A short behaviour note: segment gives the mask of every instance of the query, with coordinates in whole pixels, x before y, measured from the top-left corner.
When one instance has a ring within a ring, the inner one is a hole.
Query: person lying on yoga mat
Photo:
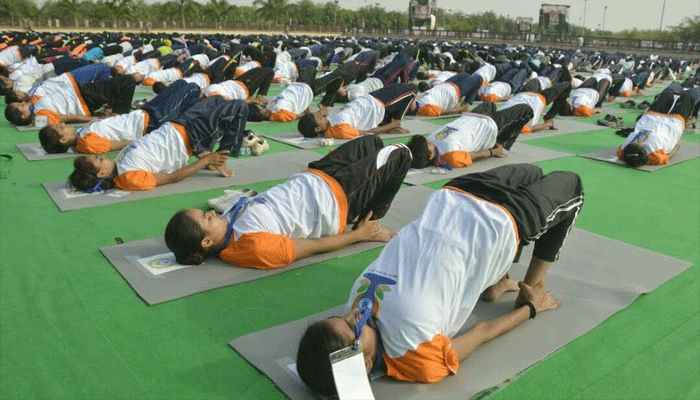
[[[691,95],[685,92],[679,95],[675,95],[670,92],[664,92],[652,103],[649,109],[637,120],[634,130],[630,132],[623,144],[617,148],[617,157],[631,167],[637,167],[648,164],[653,165],[667,164],[680,148],[680,140],[685,128],[686,122],[693,118],[693,112],[695,101]]]
[[[120,150],[133,141],[154,130],[166,122],[179,118],[182,113],[199,101],[200,89],[196,84],[178,80],[147,102],[139,109],[128,113],[93,121],[84,127],[78,129],[65,123],[49,124],[39,131],[39,139],[43,149],[49,154],[64,153],[70,148],[74,148],[78,153],[97,154]]]
[[[499,167],[485,172],[464,175],[450,181],[430,196],[420,216],[404,228],[386,245],[377,259],[369,265],[353,284],[346,308],[347,315],[321,320],[309,326],[300,341],[296,360],[299,376],[312,389],[324,395],[336,393],[329,356],[333,352],[359,343],[364,354],[366,371],[383,370],[394,379],[412,382],[436,382],[459,371],[460,362],[481,345],[515,328],[540,313],[557,308],[561,302],[546,290],[544,277],[551,263],[557,260],[561,248],[583,204],[583,187],[579,176],[569,171],[557,171],[544,175],[539,167],[527,163]],[[466,333],[455,336],[471,314],[478,300],[494,301],[506,292],[520,290],[513,310],[492,320],[479,323]],[[522,283],[510,278],[508,271],[512,263],[517,261],[522,247],[534,241],[533,255]]]
[[[474,109],[472,113],[466,113],[429,135],[427,139],[421,135],[414,135],[409,142],[408,146],[413,156],[411,167],[419,169],[432,165],[436,165],[451,169],[455,167],[468,167],[476,160],[493,157],[505,158],[504,149],[509,150],[514,143],[524,125],[533,118],[533,109],[527,104],[521,104],[515,105],[505,110],[496,110],[495,103],[485,102]]]
[[[392,84],[360,97],[346,105],[340,110],[329,115],[327,109],[305,114],[299,119],[298,130],[304,137],[314,138],[320,135],[330,138],[345,139],[351,139],[364,134],[375,133],[405,132],[400,125],[401,119],[415,104],[414,100],[417,92],[416,86],[412,84]]]
[[[69,177],[70,184],[78,189],[90,192],[106,190],[114,187],[125,190],[148,190],[160,185],[177,182],[204,168],[218,169],[225,178],[234,175],[226,166],[227,155],[238,156],[243,138],[246,136],[245,128],[248,108],[244,100],[224,100],[220,95],[204,99],[192,106],[179,118],[134,141],[122,150],[115,159],[104,156],[81,156],[74,160],[74,170]],[[200,159],[192,164],[187,164],[188,160],[194,154]],[[211,153],[214,146],[220,140],[218,152]]]
[[[366,241],[388,241],[396,233],[380,226],[377,220],[385,215],[409,168],[411,156],[405,145],[395,144],[384,147],[381,139],[373,134],[347,142],[319,160],[309,163],[308,170],[292,175],[287,181],[272,188],[252,199],[243,198],[233,203],[221,215],[212,210],[206,213],[198,209],[181,210],[172,217],[165,230],[165,240],[168,247],[175,255],[178,263],[187,265],[200,264],[209,256],[218,255],[223,261],[236,266],[261,269],[281,267],[314,254],[333,251],[357,242]],[[346,224],[354,224],[355,229],[345,233]]]

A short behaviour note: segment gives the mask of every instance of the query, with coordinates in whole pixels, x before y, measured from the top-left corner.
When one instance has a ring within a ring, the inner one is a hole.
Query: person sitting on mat
[[[533,110],[529,105],[525,104],[514,105],[506,110],[496,110],[494,103],[485,102],[474,109],[472,113],[466,113],[429,135],[427,139],[421,135],[414,135],[409,142],[408,146],[413,156],[411,167],[419,169],[432,165],[440,166],[450,169],[457,167],[468,167],[476,160],[493,157],[506,157],[503,150],[509,150],[526,123],[533,118]]]
[[[449,375],[458,373],[459,363],[480,346],[511,330],[540,313],[557,308],[561,302],[546,290],[544,275],[557,256],[583,204],[583,188],[579,175],[566,171],[557,171],[544,175],[539,167],[527,164],[500,166],[486,172],[463,175],[450,181],[430,196],[420,216],[401,230],[384,248],[378,258],[364,270],[352,287],[344,316],[327,318],[310,325],[300,340],[296,362],[298,374],[306,385],[323,395],[330,396],[336,392],[329,354],[357,343],[362,349],[367,373],[381,371],[398,380],[413,382],[437,382]],[[492,320],[480,323],[464,334],[455,336],[468,319],[480,297],[487,301],[496,301],[504,292],[520,290],[513,310]],[[533,255],[523,282],[516,282],[507,274],[511,264],[517,262],[522,246],[534,242]]]
[[[409,84],[392,84],[366,95],[362,96],[347,104],[340,110],[332,114],[328,114],[328,109],[324,109],[311,113],[304,114],[299,120],[298,130],[304,137],[313,138],[321,135],[329,138],[346,139],[351,139],[363,134],[374,133],[405,132],[400,125],[401,119],[415,104],[417,89],[415,85]]]
[[[89,192],[107,190],[114,187],[125,190],[147,190],[161,185],[178,182],[204,168],[218,169],[225,178],[234,175],[226,166],[227,155],[238,156],[243,139],[246,135],[245,128],[248,109],[246,103],[241,100],[225,100],[218,95],[203,100],[190,107],[181,117],[164,125],[150,133],[134,141],[122,150],[115,159],[104,156],[81,156],[74,160],[74,170],[69,177],[69,182],[77,189]],[[187,165],[188,160],[194,153],[200,159],[194,163]],[[211,153],[214,145],[220,138],[219,151]]]
[[[679,95],[675,95],[670,92],[663,92],[651,105],[649,109],[637,120],[634,130],[628,135],[626,140],[617,149],[617,157],[630,167],[637,167],[648,164],[653,165],[667,164],[680,148],[680,139],[684,131],[686,122],[695,117],[692,113],[696,102],[691,95],[685,92]]]
[[[46,125],[39,132],[39,139],[42,147],[48,154],[65,153],[70,148],[74,148],[78,153],[97,154],[120,150],[133,141],[154,130],[166,122],[176,119],[190,107],[199,101],[200,89],[196,84],[178,80],[143,105],[141,108],[128,113],[93,121],[76,131],[75,127],[63,123]]]
[[[314,254],[333,251],[357,242],[368,241],[387,241],[397,233],[380,226],[377,220],[385,215],[409,168],[411,156],[405,145],[395,144],[384,147],[381,139],[375,135],[367,135],[345,143],[319,160],[309,163],[307,170],[293,175],[285,182],[274,187],[252,199],[239,200],[229,206],[221,216],[213,210],[206,213],[198,209],[181,210],[172,217],[165,230],[165,240],[168,247],[175,255],[178,264],[201,264],[209,256],[217,255],[226,263],[247,268],[268,269],[281,267]],[[345,233],[346,224],[354,224],[355,229]]]

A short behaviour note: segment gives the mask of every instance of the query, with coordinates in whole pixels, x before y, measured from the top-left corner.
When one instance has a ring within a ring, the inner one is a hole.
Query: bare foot
[[[545,125],[547,126],[549,130],[557,130],[557,128],[554,124],[554,121],[552,120],[547,120],[549,121],[545,121]]]
[[[518,281],[511,279],[507,272],[497,283],[487,288],[482,294],[482,300],[489,302],[495,301],[499,298],[506,292],[518,291]]]
[[[404,134],[410,133],[410,131],[406,129],[401,127],[397,127],[390,130],[389,133]]]

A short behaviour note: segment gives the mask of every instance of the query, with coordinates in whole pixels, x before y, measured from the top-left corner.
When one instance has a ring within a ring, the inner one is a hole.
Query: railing
[[[585,47],[630,52],[667,52],[691,54],[700,52],[700,42],[627,39],[604,37],[543,35],[532,33],[502,33],[483,31],[468,32],[462,31],[411,29],[385,29],[332,26],[282,25],[267,23],[254,24],[201,22],[187,21],[183,27],[181,21],[102,21],[80,20],[68,19],[20,19],[0,19],[0,26],[52,31],[69,29],[73,30],[90,29],[132,31],[183,31],[187,30],[216,32],[227,31],[235,32],[246,31],[269,32],[302,32],[321,35],[333,35],[340,34],[357,36],[406,37],[413,38],[523,44],[569,47],[580,47],[582,42]]]

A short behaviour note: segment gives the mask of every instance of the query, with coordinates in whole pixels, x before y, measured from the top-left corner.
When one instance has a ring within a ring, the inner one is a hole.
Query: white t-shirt
[[[493,148],[496,143],[496,137],[498,132],[498,128],[495,122],[489,117],[481,114],[471,113],[465,113],[459,118],[447,124],[429,135],[428,139],[438,150],[441,160],[453,167],[465,167],[471,165],[473,161],[469,153]]]
[[[327,116],[331,126],[326,132],[324,136],[329,137],[345,139],[352,138],[359,135],[359,131],[364,131],[372,129],[378,126],[383,121],[385,114],[385,109],[383,104],[373,96],[366,94],[347,104],[343,108],[337,112]]]
[[[284,79],[291,80],[295,80],[298,76],[298,70],[296,64],[291,61],[286,62],[277,64],[274,69],[274,76],[276,81],[280,81]]]
[[[208,67],[210,63],[209,57],[205,54],[204,53],[200,53],[200,54],[193,55],[189,58],[191,58],[199,62],[200,66],[204,68]]]
[[[170,123],[166,123],[159,128],[133,142],[121,151],[115,159],[117,170],[119,175],[132,171],[145,171],[152,174],[159,173],[171,173],[187,165],[189,157],[182,137],[179,131]]]
[[[195,73],[184,79],[187,83],[194,83],[202,89],[203,89],[210,85],[211,81],[208,75],[203,73]]]
[[[267,109],[273,114],[278,113],[282,110],[298,115],[302,114],[311,104],[314,96],[311,88],[308,84],[295,82],[286,87],[282,92],[270,100],[267,105]]]
[[[249,61],[237,67],[236,66],[235,74],[236,76],[240,76],[246,72],[255,68],[259,68],[261,65],[259,62],[255,61]]]
[[[148,123],[148,114],[144,111],[139,109],[126,114],[119,115],[103,119],[93,120],[85,126],[80,128],[76,131],[79,141],[91,134],[93,134],[111,141],[135,140],[141,137],[145,134]]]
[[[12,64],[16,63],[22,60],[21,54],[18,46],[11,46],[1,51],[0,52],[0,65],[8,66]]]
[[[220,95],[221,96],[228,100],[244,100],[248,98],[249,94],[247,89],[243,83],[233,80],[228,80],[217,84],[210,85],[203,90],[206,96]]]
[[[421,93],[416,97],[416,101],[418,108],[418,114],[423,115],[421,108],[428,106],[438,107],[440,111],[454,108],[459,104],[460,94],[456,85],[449,83],[443,83],[433,87],[425,92]]]
[[[623,148],[633,141],[635,141],[643,146],[647,152],[648,156],[655,154],[659,156],[661,161],[668,160],[667,156],[679,142],[685,128],[684,121],[676,115],[662,114],[651,112],[646,112],[636,123],[634,131],[630,133],[621,146]],[[659,162],[655,162],[650,159],[650,164],[659,164]]]
[[[150,58],[129,66],[126,68],[125,73],[128,74],[132,74],[137,73],[143,76],[145,76],[150,73],[159,70],[161,66],[159,60],[155,58]]]
[[[171,83],[183,77],[182,72],[179,68],[167,68],[169,69],[159,70],[147,74],[144,78],[144,84],[149,84],[151,85],[156,82]]]
[[[599,99],[599,94],[597,90],[589,88],[578,88],[571,93],[571,97],[572,105],[576,107],[584,106],[593,109],[597,103]]]
[[[474,72],[483,77],[483,84],[487,84],[492,81],[495,77],[497,70],[495,66],[490,64],[487,64],[482,66]]]
[[[353,101],[359,97],[363,95],[368,94],[383,87],[383,82],[377,78],[370,77],[359,83],[348,85],[346,89],[347,90],[348,100]]]
[[[544,90],[552,86],[552,82],[551,79],[545,76],[539,76],[534,79],[537,79],[540,83],[540,90]]]
[[[60,123],[59,119],[60,115],[90,115],[90,111],[79,94],[79,90],[73,76],[69,73],[65,73],[58,76],[44,81],[35,93],[35,96],[41,96],[34,104],[35,115],[45,115],[49,117],[49,123]]]
[[[504,110],[519,104],[527,104],[533,111],[533,118],[525,124],[530,127],[534,125],[538,122],[547,100],[540,94],[532,92],[522,92],[517,94],[506,102],[499,110]]]
[[[456,75],[457,75],[457,73],[452,71],[438,71],[434,78],[431,79],[427,82],[433,86],[443,83],[452,77]]]
[[[346,308],[348,313],[366,291],[374,290],[375,318],[384,348],[388,375],[401,380],[424,382],[434,382],[458,371],[459,362],[450,340],[465,323],[484,290],[498,281],[509,269],[517,251],[518,239],[516,228],[511,215],[502,207],[457,190],[441,189],[431,195],[420,216],[402,229],[384,248],[378,258],[366,268],[353,285]],[[411,370],[419,372],[415,374],[405,372]],[[377,291],[381,291],[383,296],[377,296]]]
[[[497,101],[505,98],[510,95],[511,91],[511,85],[505,82],[495,81],[481,87],[478,91],[482,98],[489,99],[492,101]]]

